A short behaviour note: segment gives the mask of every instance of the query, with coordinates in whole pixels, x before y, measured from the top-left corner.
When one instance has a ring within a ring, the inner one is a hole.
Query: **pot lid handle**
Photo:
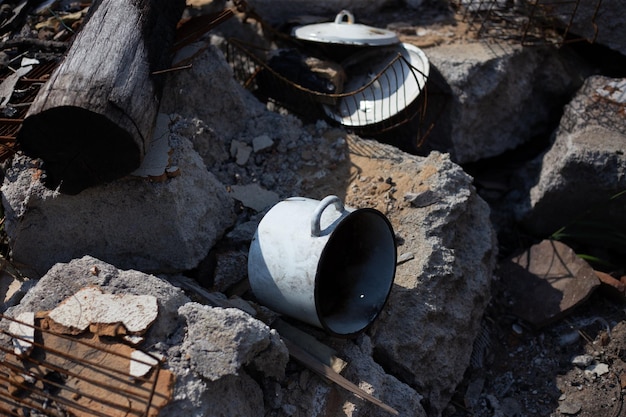
[[[340,24],[353,24],[354,22],[354,17],[352,13],[350,11],[346,10],[342,10],[336,15],[335,22],[333,23]]]

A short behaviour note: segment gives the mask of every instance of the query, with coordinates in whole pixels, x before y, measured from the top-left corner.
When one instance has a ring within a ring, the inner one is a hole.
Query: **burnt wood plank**
[[[169,67],[176,26],[185,6],[185,0],[101,0],[93,4],[86,21],[63,60],[40,91],[32,104],[16,139],[19,147],[26,155],[43,160],[46,186],[68,194],[76,194],[90,186],[110,181],[128,174],[140,165],[152,135],[165,75],[153,74]]]

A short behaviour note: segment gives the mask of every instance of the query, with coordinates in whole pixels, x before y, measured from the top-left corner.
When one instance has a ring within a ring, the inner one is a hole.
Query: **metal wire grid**
[[[15,87],[10,101],[5,108],[0,111],[0,162],[11,156],[15,151],[15,139],[30,106],[37,95],[41,87],[47,80],[52,72],[57,67],[58,61],[48,61],[35,66],[32,70],[18,81]],[[12,72],[10,68],[6,68],[0,75],[0,82],[4,81]]]
[[[270,51],[235,39],[230,39],[221,46],[225,56],[233,71],[234,77],[246,88],[254,92],[264,100],[274,101],[279,105],[301,116],[326,118],[336,122],[335,117],[329,117],[328,112],[336,109],[341,104],[341,108],[358,109],[373,98],[381,98],[381,91],[398,91],[394,99],[387,102],[388,108],[372,107],[365,116],[364,112],[356,111],[347,117],[341,124],[358,134],[375,134],[385,132],[407,123],[425,114],[427,100],[423,99],[426,94],[428,76],[415,67],[401,54],[392,57],[379,73],[373,74],[368,82],[354,91],[333,94],[316,91],[306,88],[278,73],[267,64],[264,56]],[[411,103],[406,91],[404,79],[407,75],[398,73],[400,68],[409,69],[408,77],[413,77],[417,85],[419,76],[424,77],[424,84],[418,94],[418,98]],[[371,119],[380,121],[371,124]],[[394,117],[385,117],[391,113]]]
[[[150,366],[155,370],[146,377],[137,377],[129,374],[129,367],[122,369],[112,366],[100,356],[90,355],[79,357],[74,353],[80,346],[90,351],[120,358],[130,364],[131,357],[74,337],[53,333],[39,326],[34,326],[1,314],[0,319],[35,329],[35,341],[1,330],[2,334],[33,345],[33,352],[18,358],[13,349],[0,343],[0,351],[4,354],[0,364],[0,414],[7,416],[47,416],[56,417],[77,416],[110,417],[119,415],[128,416],[155,416],[154,400],[161,395],[156,390],[160,367],[135,358],[131,360]],[[53,348],[42,342],[42,335],[48,338],[59,338],[68,349],[63,350]],[[71,386],[65,382],[72,377],[76,383]],[[60,366],[54,363],[63,363],[70,366]],[[96,375],[90,378],[85,374]],[[90,404],[87,408],[85,400]],[[88,369],[89,373],[83,371]]]
[[[575,97],[568,105],[570,109],[565,111],[560,123],[560,131],[572,133],[582,126],[590,124],[594,124],[606,127],[626,135],[626,124],[624,120],[626,117],[626,81],[618,79],[608,81],[600,88],[591,87],[588,93],[591,98],[589,101]]]
[[[348,115],[344,123],[347,127],[372,133],[389,130],[408,122],[416,116],[425,112],[426,101],[416,100],[414,104],[406,89],[407,77],[412,78],[416,86],[420,84],[418,77],[422,76],[427,79],[426,75],[416,68],[401,54],[396,54],[379,73],[373,75],[369,82],[353,92],[340,95],[341,104],[340,111],[348,110]],[[386,92],[396,92],[388,102],[386,106],[372,106],[363,111],[363,106],[367,107],[368,101],[384,100]],[[418,97],[425,93],[426,82],[418,93]],[[371,124],[371,120],[381,120],[381,122]]]
[[[593,11],[591,16],[580,16],[581,0],[453,0],[452,2],[459,10],[464,21],[476,32],[478,37],[496,40],[503,40],[519,42],[524,46],[532,46],[548,44],[558,46],[568,43],[583,41],[594,43],[598,33],[598,27],[596,21],[602,0],[586,1],[586,7],[592,7]],[[584,23],[593,29],[593,35],[586,38],[571,36],[571,29],[577,18],[586,20]]]

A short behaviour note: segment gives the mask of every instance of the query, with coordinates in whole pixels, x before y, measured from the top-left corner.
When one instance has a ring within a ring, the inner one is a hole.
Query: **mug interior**
[[[397,256],[393,229],[387,218],[375,209],[358,209],[350,214],[336,226],[321,254],[316,275],[315,300],[319,321],[326,330],[335,335],[351,335],[361,332],[375,320],[384,306],[391,290],[395,273]]]

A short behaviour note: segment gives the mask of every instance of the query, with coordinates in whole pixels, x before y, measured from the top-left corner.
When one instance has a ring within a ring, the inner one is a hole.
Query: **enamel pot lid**
[[[302,26],[297,27],[292,30],[292,35],[298,39],[315,42],[324,43],[350,45],[367,45],[371,46],[390,45],[399,43],[399,39],[395,33],[391,31],[361,24],[354,23],[354,17],[348,10],[342,10],[336,17],[334,22],[321,23]]]
[[[349,75],[349,79],[344,86],[344,91],[355,93],[345,95],[335,106],[324,105],[324,111],[332,119],[345,126],[358,127],[372,125],[390,119],[402,111],[418,98],[423,90],[429,75],[430,65],[428,59],[422,50],[411,44],[403,43],[389,47],[367,49],[348,58],[342,65]],[[404,59],[397,59],[399,54]]]

